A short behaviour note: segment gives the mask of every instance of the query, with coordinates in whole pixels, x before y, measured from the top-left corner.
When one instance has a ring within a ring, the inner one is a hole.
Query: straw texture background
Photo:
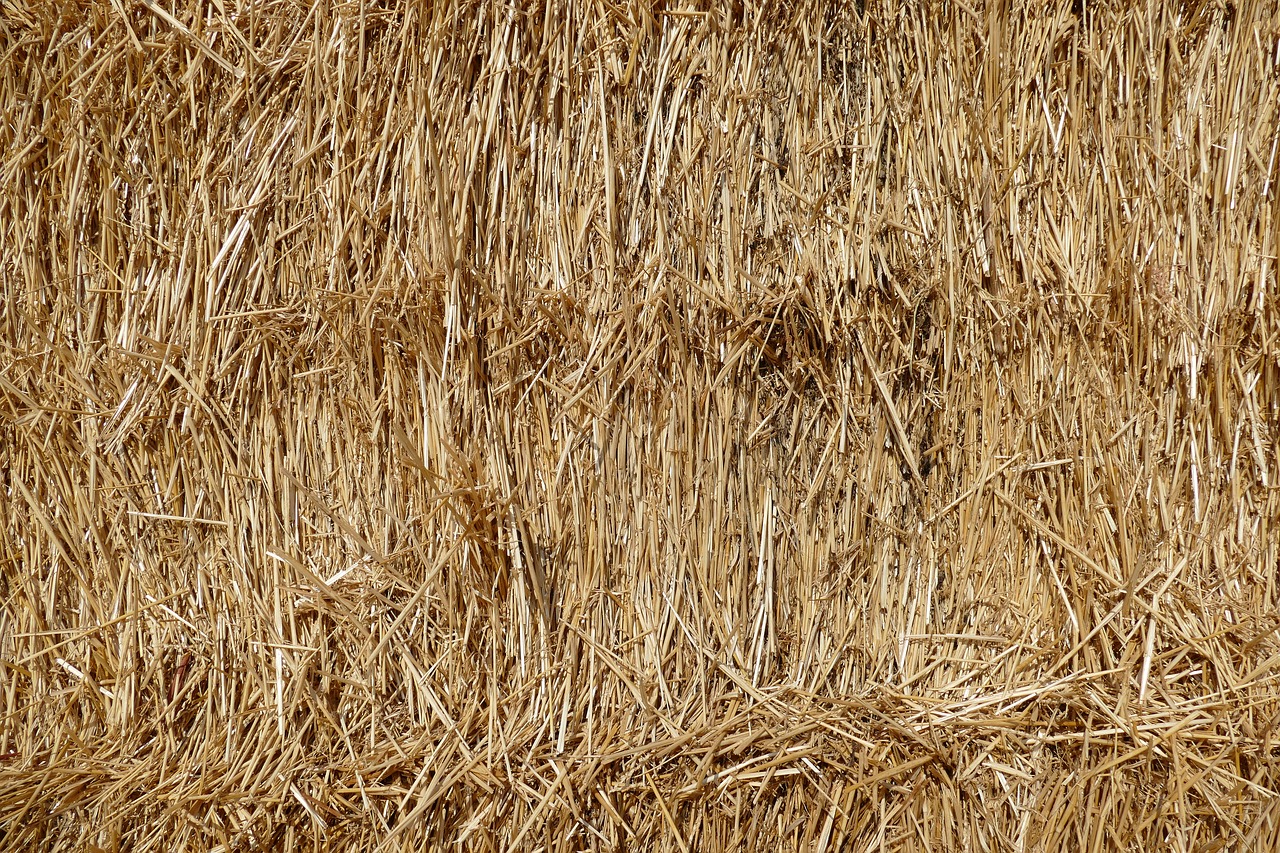
[[[1275,2],[804,3],[731,5],[253,0],[0,0],[0,847],[13,850],[1274,850],[1280,841],[1280,489],[1280,310],[1276,283],[1280,14]]]

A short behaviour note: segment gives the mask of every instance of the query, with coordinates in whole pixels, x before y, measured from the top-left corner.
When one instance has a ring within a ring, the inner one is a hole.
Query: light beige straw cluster
[[[1280,7],[1270,0],[812,3],[468,2],[461,0],[0,0],[0,849],[20,851],[947,851],[1274,850],[1280,842],[1280,250]]]

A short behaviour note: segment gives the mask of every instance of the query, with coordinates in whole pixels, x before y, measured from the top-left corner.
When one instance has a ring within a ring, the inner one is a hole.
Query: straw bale
[[[1277,302],[1280,10],[1274,2],[683,3],[256,0],[0,0],[0,848],[16,850],[1265,850],[1280,847],[1280,614],[1280,311]]]

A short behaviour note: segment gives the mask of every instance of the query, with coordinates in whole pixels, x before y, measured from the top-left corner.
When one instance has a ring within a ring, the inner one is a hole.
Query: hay
[[[790,4],[713,10],[633,4],[303,3],[292,0],[0,0],[0,507],[4,528],[0,584],[0,837],[10,850],[947,850],[1274,849],[1280,842],[1280,619],[1276,611],[1280,536],[1280,310],[1276,303],[1280,16],[1274,3]]]

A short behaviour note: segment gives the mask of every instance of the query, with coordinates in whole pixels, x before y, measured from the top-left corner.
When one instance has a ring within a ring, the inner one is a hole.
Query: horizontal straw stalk
[[[1276,292],[1280,22],[1274,2],[726,5],[248,0],[0,0],[0,846],[14,850],[1273,850],[1280,841],[1280,615],[1280,316]]]

